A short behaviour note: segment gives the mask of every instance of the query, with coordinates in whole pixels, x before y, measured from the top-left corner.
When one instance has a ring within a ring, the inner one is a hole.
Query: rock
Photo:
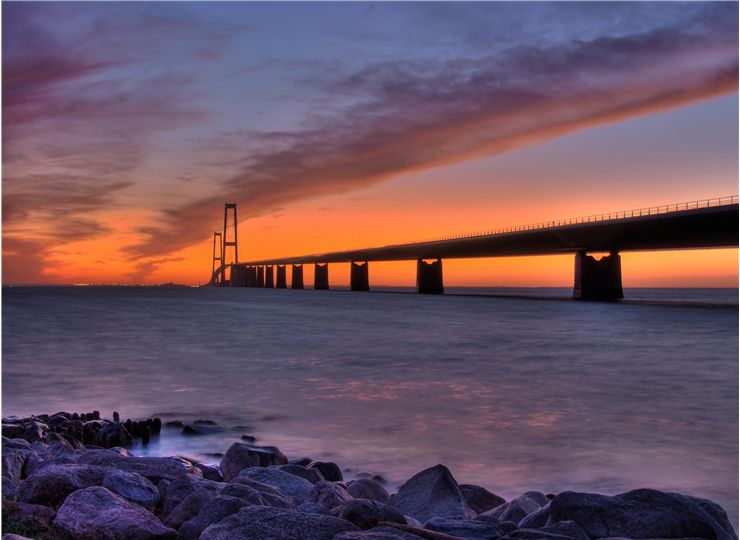
[[[266,505],[278,508],[289,509],[295,508],[294,500],[290,497],[283,494],[277,487],[244,477],[237,477],[223,489],[222,494],[242,497],[243,488],[257,491]]]
[[[335,509],[335,515],[340,518],[350,522],[356,525],[361,529],[366,530],[377,526],[381,522],[393,522],[403,524],[407,523],[405,517],[397,510],[380,502],[364,499],[355,499],[347,502]]]
[[[547,523],[550,516],[550,503],[547,503],[538,510],[529,514],[518,522],[518,527],[524,529],[528,528],[530,529],[544,527]]]
[[[313,490],[314,486],[306,479],[275,469],[256,467],[251,467],[241,471],[238,478],[246,478],[277,487],[283,494],[287,495],[300,503],[307,499],[309,493]]]
[[[107,450],[97,450],[81,454],[76,462],[117,468],[125,471],[139,474],[145,477],[156,485],[163,479],[172,480],[183,479],[193,475],[200,477],[202,473],[190,463],[182,459],[171,457],[129,457]]]
[[[487,512],[482,513],[479,517],[489,515],[496,518],[501,521],[511,521],[517,523],[532,513],[537,511],[544,506],[548,504],[550,500],[542,493],[533,491],[529,491],[514,499]]]
[[[706,512],[726,531],[732,532],[734,535],[734,529],[726,513],[722,507],[710,500],[696,497],[687,496],[698,505]]]
[[[115,469],[111,469],[105,473],[102,484],[105,488],[131,502],[139,505],[152,512],[159,502],[160,496],[159,492],[154,484],[144,477],[138,474]]]
[[[333,540],[421,540],[422,537],[396,528],[385,526],[381,526],[366,531],[354,532],[346,532],[336,535]]]
[[[587,534],[578,525],[571,521],[563,521],[555,524],[538,528],[520,528],[510,533],[503,538],[509,539],[524,540],[590,540]]]
[[[79,490],[69,495],[60,508],[54,521],[55,525],[70,534],[77,540],[122,540],[127,539],[146,540],[176,540],[177,532],[166,527],[151,513],[140,506],[129,502],[102,487],[96,486]]]
[[[3,535],[1,540],[34,540],[25,536],[21,536],[16,534],[8,533],[10,534],[5,534]]]
[[[214,481],[218,482],[222,482],[224,479],[222,473],[218,467],[199,462],[193,462],[193,466],[200,470],[202,474],[203,478]]]
[[[2,436],[7,437],[11,439],[22,438],[25,432],[25,427],[21,424],[10,424],[2,423]]]
[[[460,490],[468,507],[477,513],[482,513],[506,503],[505,499],[479,486],[470,484],[461,484]]]
[[[734,531],[725,529],[726,525],[721,523],[692,498],[676,493],[666,493],[650,489],[639,489],[618,495],[612,496],[567,491],[559,494],[551,502],[551,523],[562,521],[571,520],[581,527],[590,538],[597,538],[618,536],[628,538],[673,538],[700,537],[721,540],[737,540]],[[723,511],[719,518],[725,517]]]
[[[296,509],[296,511],[319,514],[324,515],[332,515],[332,512],[323,505],[316,503],[309,502],[299,505]]]
[[[157,486],[160,495],[161,515],[166,516],[189,495],[195,491],[199,486],[198,478],[187,478],[173,481],[167,480],[162,480]]]
[[[237,513],[226,518],[221,521],[206,528],[200,536],[200,540],[276,540],[331,540],[339,533],[346,531],[355,531],[359,530],[356,526],[335,517],[309,513],[282,510],[268,507],[253,506],[243,508]]]
[[[56,513],[52,508],[46,506],[34,504],[4,500],[2,506],[3,529],[8,529],[8,524],[12,524],[10,528],[15,529],[19,529],[29,534],[33,534],[37,531],[41,532],[48,530],[52,523]]]
[[[229,496],[217,496],[208,502],[200,511],[197,516],[185,522],[178,530],[179,537],[183,540],[198,540],[203,530],[212,524],[217,523],[223,519],[235,513],[241,508],[245,506],[251,506],[251,504],[243,499]]]
[[[465,520],[441,518],[437,517],[429,520],[424,524],[424,528],[451,535],[464,538],[467,540],[487,540],[501,536],[501,531],[497,523],[469,520]]]
[[[324,479],[318,469],[309,469],[299,465],[291,464],[277,466],[277,469],[303,478],[314,484],[318,483]]]
[[[2,478],[4,482],[6,481],[10,482],[14,485],[16,485],[20,482],[24,464],[29,451],[25,451],[7,447],[3,444],[2,459]]]
[[[105,423],[95,434],[94,444],[101,447],[106,448],[117,446],[125,446],[133,443],[133,438],[126,429],[124,425],[119,423]]]
[[[317,461],[313,461],[307,465],[307,469],[317,469],[325,480],[332,482],[339,482],[343,481],[343,478],[341,470],[335,463],[331,462]]]
[[[448,469],[442,465],[437,465],[418,473],[401,486],[398,492],[390,499],[388,504],[404,514],[409,515],[423,522],[435,517],[464,518],[470,517],[471,511],[467,506],[457,483]]]
[[[206,504],[217,496],[217,489],[213,487],[200,487],[186,497],[169,513],[163,519],[164,524],[175,529],[179,529],[184,523],[198,515],[198,514]]]
[[[220,469],[223,476],[224,480],[229,481],[238,476],[240,471],[246,468],[259,466],[260,461],[259,457],[255,453],[251,451],[251,445],[237,442],[229,447],[220,462]]]
[[[239,498],[255,505],[263,505],[267,506],[269,505],[262,496],[261,492],[245,484],[233,483],[229,483],[219,492],[224,496],[231,496]],[[285,507],[289,508],[292,504],[292,503]],[[277,496],[283,497],[276,493]]]
[[[50,432],[45,435],[44,438],[49,448],[49,450],[53,456],[58,457],[66,455],[71,455],[75,453],[75,447],[63,436],[57,433]]]
[[[25,429],[23,434],[21,437],[29,442],[33,442],[43,437],[48,428],[47,428],[46,424],[36,421],[32,421],[25,425]]]
[[[22,481],[19,487],[19,499],[24,502],[39,504],[50,506],[56,506],[64,501],[68,495],[78,490],[92,486],[96,486],[102,484],[105,469],[99,466],[71,464],[50,464]]]
[[[389,502],[390,496],[384,487],[377,481],[367,478],[362,478],[349,483],[348,490],[352,497],[357,498],[373,500],[378,502],[385,503]]]
[[[352,497],[344,486],[335,483],[322,480],[316,484],[307,496],[307,501],[321,504],[330,510],[351,500]]]
[[[387,527],[391,527],[394,529],[415,535],[426,540],[467,540],[457,536],[453,536],[448,534],[423,528],[419,526],[398,524],[396,523],[384,523],[383,525]]]

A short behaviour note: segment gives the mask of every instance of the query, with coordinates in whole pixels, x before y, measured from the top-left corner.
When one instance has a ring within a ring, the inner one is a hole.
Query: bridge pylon
[[[238,264],[238,242],[237,203],[225,203],[224,214],[224,220],[222,241],[221,262],[221,282],[222,286],[226,284],[226,276],[225,272],[226,268],[227,248],[233,248],[233,264]],[[229,213],[230,209],[233,213],[233,240],[228,240],[229,220]]]
[[[213,249],[212,260],[211,285],[213,286],[217,284],[220,278],[216,273],[217,266],[222,272],[223,266],[223,256],[222,233],[215,231],[213,237]]]

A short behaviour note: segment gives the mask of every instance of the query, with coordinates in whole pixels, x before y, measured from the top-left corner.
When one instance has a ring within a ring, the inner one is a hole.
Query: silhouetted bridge
[[[329,290],[328,263],[349,263],[351,267],[351,291],[369,291],[369,262],[417,260],[417,292],[438,294],[444,292],[442,259],[548,255],[575,253],[574,299],[615,299],[623,297],[620,252],[738,247],[738,196],[705,200],[505,228],[468,235],[437,238],[425,241],[363,249],[223,264],[224,247],[221,248],[221,259],[216,257],[214,236],[214,261],[221,260],[221,267],[213,272],[212,284],[243,287],[287,288],[286,267],[291,265],[291,288],[303,289],[303,265],[314,264],[314,289]],[[598,260],[588,253],[609,253]],[[225,279],[226,269],[231,267],[230,279]]]

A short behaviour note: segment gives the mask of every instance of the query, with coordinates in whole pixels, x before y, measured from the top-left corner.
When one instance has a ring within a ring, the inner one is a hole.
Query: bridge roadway
[[[351,290],[369,290],[368,262],[417,260],[417,291],[423,293],[443,293],[442,259],[548,255],[572,253],[576,254],[574,288],[574,297],[582,299],[614,299],[623,297],[619,252],[738,247],[738,196],[679,204],[508,228],[471,235],[363,249],[250,261],[232,265],[230,286],[286,287],[285,265],[292,265],[292,288],[303,288],[303,264],[315,264],[315,289],[328,289],[328,263],[351,263]],[[609,253],[599,261],[587,253]],[[277,267],[277,284],[273,283],[273,267]]]

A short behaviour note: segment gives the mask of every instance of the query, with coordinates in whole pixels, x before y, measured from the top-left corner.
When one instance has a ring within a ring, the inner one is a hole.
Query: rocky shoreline
[[[236,442],[227,449],[217,466],[182,457],[139,457],[126,450],[136,436],[147,442],[162,429],[159,418],[121,422],[116,412],[110,421],[96,411],[82,414],[65,412],[21,418],[2,418],[2,540],[146,540],[150,539],[253,540],[586,540],[602,538],[704,538],[710,540],[738,540],[725,511],[714,501],[644,488],[613,496],[567,491],[555,495],[532,491],[508,501],[478,485],[458,484],[446,466],[437,465],[417,473],[391,495],[379,476],[346,481],[338,464],[306,458],[290,459],[276,447]]]

